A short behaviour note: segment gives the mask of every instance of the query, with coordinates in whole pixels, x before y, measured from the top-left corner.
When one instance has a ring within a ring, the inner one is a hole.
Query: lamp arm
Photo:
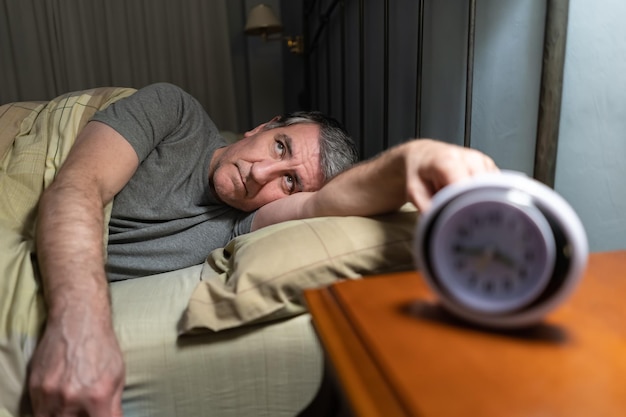
[[[264,42],[271,41],[286,41],[287,46],[290,51],[295,54],[304,54],[304,39],[302,35],[290,36],[292,35],[284,35],[272,36],[271,34],[263,33],[261,36]]]

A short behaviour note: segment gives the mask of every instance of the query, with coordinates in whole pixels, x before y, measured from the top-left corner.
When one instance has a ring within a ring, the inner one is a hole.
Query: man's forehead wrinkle
[[[284,142],[286,149],[286,153],[289,159],[294,157],[293,143],[294,143],[293,139],[287,134],[283,132],[280,132],[275,135],[276,139]],[[304,191],[304,185],[300,176],[299,176],[297,171],[293,171],[293,175],[296,186],[300,191]]]
[[[311,141],[307,140],[309,137],[299,135],[308,135],[307,131],[302,131],[303,127],[308,130],[309,126],[313,126],[319,129],[315,124],[303,124],[288,126],[287,128],[292,128],[300,129],[296,132],[290,132],[280,131],[275,134],[274,138],[283,142],[286,149],[285,155],[290,159],[297,158],[299,161],[298,168],[293,170],[292,174],[298,191],[309,191],[319,189],[319,185],[313,185],[317,182],[317,176],[322,183],[321,167],[319,165],[319,148],[315,152],[310,147]],[[319,132],[315,131],[316,138],[319,138]],[[311,165],[316,159],[318,164]],[[298,133],[295,137],[291,133]],[[303,181],[306,180],[306,185]]]

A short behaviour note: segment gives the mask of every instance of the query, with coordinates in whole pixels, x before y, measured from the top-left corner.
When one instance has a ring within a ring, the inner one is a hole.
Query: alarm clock
[[[420,216],[414,235],[414,254],[416,265],[444,308],[464,320],[487,327],[508,328],[522,327],[537,323],[570,295],[580,281],[587,263],[588,245],[583,225],[571,206],[552,189],[522,173],[511,171],[503,171],[498,173],[481,174],[466,180],[446,186],[433,197],[431,208]]]

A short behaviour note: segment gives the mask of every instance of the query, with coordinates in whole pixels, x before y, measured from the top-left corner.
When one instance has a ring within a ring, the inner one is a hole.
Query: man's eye
[[[292,192],[294,191],[295,185],[295,181],[292,175],[285,175],[285,180],[289,191]]]
[[[283,155],[284,155],[286,149],[285,145],[281,142],[280,141],[276,141],[275,147],[277,151],[278,154],[282,156]]]

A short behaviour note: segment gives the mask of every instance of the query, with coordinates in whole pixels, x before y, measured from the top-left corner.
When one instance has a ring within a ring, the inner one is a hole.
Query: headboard
[[[430,135],[432,130],[425,118],[432,105],[432,100],[442,100],[431,83],[432,74],[445,72],[446,80],[444,87],[456,97],[438,107],[449,113],[449,120],[444,128],[442,139],[466,146],[473,146],[472,135],[474,92],[477,13],[477,0],[388,0],[376,1],[354,0],[304,0],[303,23],[305,43],[305,88],[309,107],[321,110],[343,122],[357,141],[362,158],[367,158],[408,138]],[[548,0],[546,4],[543,43],[537,57],[537,83],[536,136],[528,139],[534,148],[534,161],[529,162],[534,177],[550,186],[554,185],[568,9],[568,0]],[[432,18],[436,8],[443,9],[452,28],[462,28],[451,32],[444,49],[434,42]],[[447,53],[445,67],[432,67],[437,58]]]

